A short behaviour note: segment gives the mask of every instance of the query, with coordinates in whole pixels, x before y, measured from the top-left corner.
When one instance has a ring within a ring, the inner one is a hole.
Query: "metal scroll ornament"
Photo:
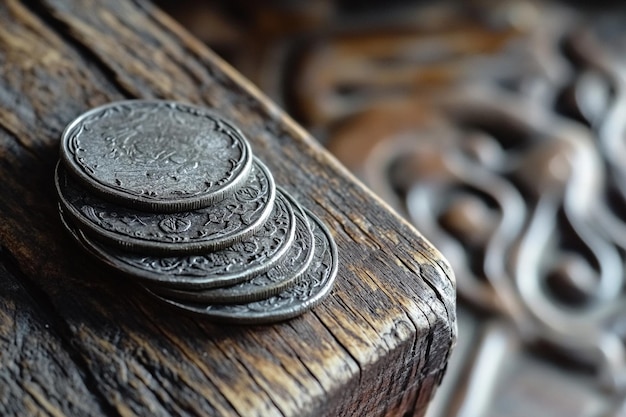
[[[134,279],[156,298],[183,311],[197,314],[216,321],[253,324],[275,322],[296,316],[312,308],[328,295],[337,272],[337,250],[332,237],[320,220],[285,191],[276,187],[269,169],[253,155],[243,134],[223,118],[203,108],[174,102],[137,100],[112,103],[81,115],[66,128],[61,141],[61,156],[55,175],[61,220],[69,233],[88,253],[107,266]]]

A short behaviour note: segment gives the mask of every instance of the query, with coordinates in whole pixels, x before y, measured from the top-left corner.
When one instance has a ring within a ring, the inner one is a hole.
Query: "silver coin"
[[[291,200],[296,218],[296,226],[294,242],[287,252],[275,266],[267,271],[241,283],[231,286],[196,291],[175,289],[164,287],[150,287],[152,291],[167,298],[177,300],[188,301],[222,303],[247,302],[264,299],[279,293],[297,281],[307,269],[313,259],[315,239],[309,226],[309,222],[303,210],[295,200]]]
[[[80,226],[82,230],[93,238],[118,247],[140,252],[156,254],[167,254],[200,253],[225,247],[242,240],[249,236],[265,222],[270,214],[275,196],[275,185],[271,174],[261,162],[255,159],[249,178],[242,187],[222,200],[207,207],[190,211],[174,213],[151,213],[127,208],[107,202],[92,195],[65,172],[63,165],[58,165],[55,178],[58,195],[67,215]]]
[[[101,261],[113,268],[141,281],[154,285],[168,286],[175,288],[198,289],[232,285],[264,272],[273,267],[288,250],[293,241],[295,232],[295,216],[291,205],[281,192],[277,192],[271,215],[265,223],[250,237],[231,246],[205,254],[162,257],[143,255],[122,250],[92,240],[79,230],[73,230],[83,245]]]
[[[315,238],[315,247],[313,261],[298,283],[278,294],[263,300],[239,304],[212,304],[176,301],[155,294],[148,289],[155,296],[169,305],[185,311],[203,316],[215,321],[226,322],[237,324],[259,324],[276,322],[288,319],[304,313],[319,303],[327,296],[331,289],[337,273],[338,263],[337,248],[329,232],[319,219],[307,211],[307,213],[312,220],[311,228]]]
[[[221,117],[203,108],[174,102],[133,100],[116,102],[88,111],[69,124],[61,136],[61,160],[73,175],[103,197],[130,207],[152,211],[175,212],[196,209],[222,199],[239,187],[246,178],[251,168],[252,156],[249,145],[241,132]]]

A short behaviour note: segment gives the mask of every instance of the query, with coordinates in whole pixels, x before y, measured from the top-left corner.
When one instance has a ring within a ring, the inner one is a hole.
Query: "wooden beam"
[[[334,416],[339,415],[420,415],[443,374],[455,334],[454,282],[448,264],[430,244],[354,178],[293,121],[223,61],[153,6],[144,2],[79,0],[0,1],[0,263],[12,271],[0,273],[0,287],[15,288],[0,294],[0,381],[14,381],[0,387],[0,409],[3,415],[37,414],[66,415],[148,415]],[[336,285],[329,298],[312,312],[278,325],[246,327],[220,326],[171,312],[119,276],[102,269],[82,253],[63,232],[57,213],[53,176],[61,131],[70,120],[93,106],[124,98],[168,98],[212,107],[239,125],[251,142],[255,153],[270,167],[277,181],[330,226],[338,245],[340,269]],[[20,335],[28,335],[28,351],[24,350]]]

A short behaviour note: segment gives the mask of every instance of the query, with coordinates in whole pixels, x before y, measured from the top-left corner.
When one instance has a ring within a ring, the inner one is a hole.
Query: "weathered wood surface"
[[[0,319],[0,415],[153,415],[332,416],[421,415],[442,374],[455,336],[454,284],[451,271],[435,249],[359,184],[302,130],[237,74],[150,4],[126,1],[66,0],[0,1]],[[331,227],[339,247],[340,267],[338,281],[328,300],[311,313],[276,326],[223,327],[170,312],[124,280],[98,268],[69,241],[57,219],[52,177],[58,150],[58,138],[65,124],[90,107],[123,98],[168,98],[212,106],[237,123],[251,140],[255,153],[270,166],[279,185],[284,186]]]

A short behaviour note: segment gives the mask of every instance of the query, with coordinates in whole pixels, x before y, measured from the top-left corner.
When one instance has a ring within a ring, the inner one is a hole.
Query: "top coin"
[[[221,200],[241,186],[245,181],[251,168],[252,154],[248,143],[241,132],[226,120],[206,109],[176,102],[152,100],[131,100],[112,103],[86,112],[69,124],[63,133],[61,143],[61,157],[66,168],[86,185],[103,197],[129,207],[160,212],[174,212],[201,208]]]

